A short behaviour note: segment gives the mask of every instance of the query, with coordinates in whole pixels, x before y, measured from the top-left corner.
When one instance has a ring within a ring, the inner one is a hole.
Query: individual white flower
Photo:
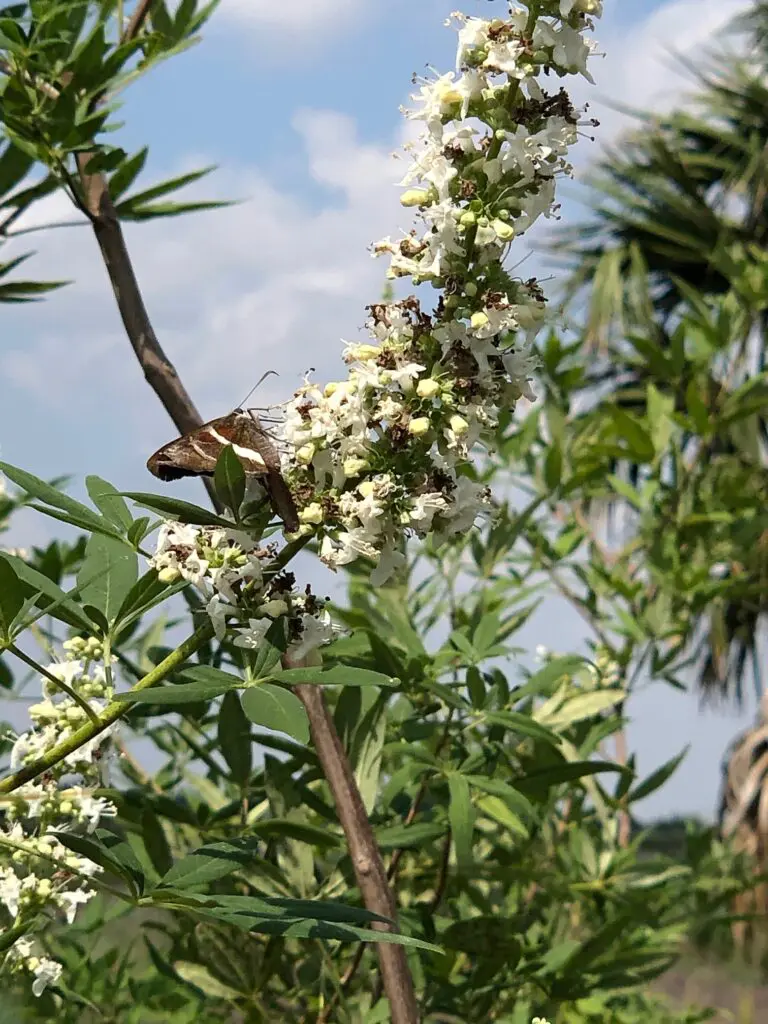
[[[301,614],[301,635],[299,639],[288,645],[287,654],[291,661],[296,661],[303,659],[313,650],[331,640],[334,634],[334,629],[330,614],[325,609],[320,612],[312,614],[307,613]]]
[[[5,906],[12,918],[17,916],[19,908],[19,900],[21,892],[21,881],[12,868],[0,868],[0,902]]]
[[[59,905],[64,911],[67,923],[72,924],[76,915],[78,907],[84,905],[92,899],[96,894],[96,890],[77,889],[61,892],[57,896],[57,901]]]
[[[213,595],[206,604],[206,611],[211,621],[214,631],[215,636],[220,640],[224,639],[226,632],[226,619],[228,612],[231,612],[231,606],[224,602],[219,595]]]
[[[262,643],[267,632],[272,624],[272,620],[266,617],[257,619],[250,618],[248,628],[242,628],[234,630],[237,635],[233,642],[235,646],[250,649],[258,649]]]
[[[46,957],[39,958],[33,957],[28,961],[28,965],[34,974],[35,979],[32,985],[32,992],[34,996],[39,997],[44,992],[45,988],[56,983],[59,979],[64,969],[61,964]]]

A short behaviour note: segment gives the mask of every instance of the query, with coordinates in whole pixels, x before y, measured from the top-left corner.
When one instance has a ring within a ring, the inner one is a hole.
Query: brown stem
[[[81,153],[76,157],[86,205],[94,233],[105,263],[121,318],[132,347],[146,379],[155,392],[181,434],[188,433],[201,425],[202,419],[172,364],[165,354],[157,339],[141,294],[116,210],[109,194],[107,181],[102,173],[90,175],[86,169],[93,154]]]
[[[294,686],[294,691],[307,711],[313,743],[332,794],[347,843],[356,878],[366,909],[396,921],[397,910],[394,896],[390,888],[382,859],[350,765],[320,688],[309,684]],[[384,989],[390,1005],[391,1024],[419,1024],[419,1014],[413,983],[404,948],[394,944],[380,944],[377,949]],[[393,931],[389,925],[374,923],[371,927],[376,930]]]
[[[631,819],[629,811],[625,805],[618,813],[618,843],[621,848],[628,848],[631,836]],[[615,757],[618,764],[626,766],[628,762],[628,748],[626,731],[623,727],[615,733]],[[619,713],[623,713],[623,704],[618,707]]]

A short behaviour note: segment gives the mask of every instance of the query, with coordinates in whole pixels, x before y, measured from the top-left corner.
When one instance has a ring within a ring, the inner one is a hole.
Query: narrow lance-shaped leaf
[[[0,633],[5,641],[12,641],[12,628],[14,621],[24,605],[26,600],[23,585],[10,563],[4,559],[0,559]]]
[[[239,458],[237,456],[232,445],[227,445],[222,451],[217,461],[214,473],[214,484],[216,492],[221,501],[236,516],[244,500],[246,484],[245,472]]]
[[[238,694],[231,690],[224,697],[219,714],[218,727],[219,747],[230,769],[233,781],[243,787],[248,780],[252,769],[252,750],[251,723],[244,713]]]
[[[472,847],[475,815],[471,800],[469,783],[465,777],[454,772],[447,776],[450,796],[449,811],[449,818],[458,868],[462,872],[470,871],[473,861]]]

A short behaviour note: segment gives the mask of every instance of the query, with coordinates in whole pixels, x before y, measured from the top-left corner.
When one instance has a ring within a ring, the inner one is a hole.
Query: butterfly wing
[[[151,456],[147,463],[148,470],[162,480],[169,481],[188,476],[209,476],[213,474],[218,459],[223,449],[231,444],[247,473],[262,475],[267,472],[264,459],[252,445],[254,425],[249,416],[239,410],[226,416],[209,421],[196,430],[166,444]]]
[[[226,446],[231,444],[246,473],[262,476],[273,508],[281,518],[290,533],[299,529],[298,513],[291,493],[281,474],[279,453],[255,416],[238,409],[227,416],[210,421],[199,428],[165,445],[152,455],[146,464],[149,471],[162,480],[169,481],[188,476],[209,476],[213,474],[219,457]]]

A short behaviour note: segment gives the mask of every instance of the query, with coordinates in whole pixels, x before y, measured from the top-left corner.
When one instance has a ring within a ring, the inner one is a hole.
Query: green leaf
[[[19,579],[29,587],[29,596],[36,594],[35,604],[41,609],[50,610],[50,614],[57,619],[75,628],[88,631],[92,630],[92,624],[78,604],[49,578],[26,564],[23,560],[0,551],[0,559],[11,565]],[[70,593],[77,593],[76,589]]]
[[[147,508],[162,515],[170,515],[180,522],[193,525],[212,526],[218,526],[229,529],[233,529],[233,523],[229,520],[224,519],[205,509],[188,502],[177,499],[140,492],[120,492],[123,497],[129,498],[136,502],[139,506]]]
[[[447,776],[450,798],[448,813],[458,869],[463,873],[471,870],[473,862],[473,838],[475,815],[471,800],[469,783],[465,777],[454,772]]]
[[[214,484],[216,492],[221,502],[237,516],[245,496],[246,480],[244,468],[232,445],[227,445],[222,451],[218,458],[214,473]]]
[[[96,832],[99,839],[104,835],[106,842],[97,841],[97,838],[82,836],[68,831],[54,832],[55,837],[67,848],[99,865],[106,871],[122,878],[134,894],[142,892],[144,881],[144,875],[138,862],[127,844],[114,835],[100,829]]]
[[[560,707],[548,714],[542,719],[542,723],[554,729],[563,729],[583,720],[595,717],[606,711],[614,709],[625,699],[626,693],[618,689],[611,689],[579,694],[565,701]]]
[[[242,787],[248,782],[252,768],[252,750],[251,723],[244,713],[239,696],[235,691],[231,690],[223,697],[218,720],[218,741],[221,752],[230,769],[233,781]]]
[[[355,778],[367,814],[371,814],[375,806],[379,785],[383,748],[386,737],[387,709],[388,696],[384,695],[373,701],[372,705],[363,717],[355,736],[354,767]],[[371,693],[371,691],[356,691],[360,693]]]
[[[402,824],[376,829],[376,837],[377,843],[382,850],[421,847],[430,841],[445,836],[447,825],[434,822],[417,822],[409,825]]]
[[[287,689],[267,683],[262,683],[244,691],[242,697],[242,707],[249,719],[256,724],[276,731],[283,732],[302,743],[307,743],[309,739],[309,725],[306,713],[299,699]]]
[[[581,656],[571,655],[553,659],[531,677],[524,685],[513,690],[510,696],[511,700],[516,702],[534,695],[550,695],[557,683],[564,679],[569,679],[590,663],[587,659]]]
[[[79,523],[90,524],[89,529],[106,530],[116,533],[102,518],[86,506],[65,494],[32,474],[7,463],[0,462],[0,470],[13,482],[34,498],[38,498],[46,504],[64,510]]]
[[[627,444],[627,454],[641,462],[651,461],[655,453],[654,445],[650,434],[645,428],[638,418],[630,414],[616,405],[610,405],[605,408],[607,413],[613,421],[616,432]]]
[[[152,200],[169,194],[199,180],[217,168],[215,164],[210,166],[167,180],[144,191],[133,195],[117,206],[118,212],[122,220],[128,218],[133,207],[144,205]]]
[[[534,720],[528,715],[518,712],[505,711],[501,712],[481,712],[480,716],[482,720],[494,725],[500,725],[519,733],[546,742],[555,746],[559,745],[561,741],[559,736],[550,729]]]
[[[277,678],[277,675],[271,675],[271,670],[280,663],[281,658],[287,647],[284,624],[282,620],[278,619],[270,626],[256,651],[251,654],[249,661],[250,677],[257,680],[272,678]]]
[[[333,848],[342,846],[342,839],[326,828],[322,828],[305,823],[281,818],[272,818],[257,822],[252,827],[254,832],[261,836],[273,836],[292,840],[323,848]]]
[[[328,668],[300,668],[285,670],[268,677],[291,685],[300,684],[334,685],[359,687],[364,686],[376,686],[393,687],[400,684],[400,680],[372,670],[343,665],[334,665]]]
[[[174,961],[173,966],[174,971],[187,983],[197,989],[204,995],[212,999],[221,999],[232,1001],[243,998],[244,993],[237,991],[216,978],[201,964],[184,961]]]
[[[221,682],[196,682],[183,684],[153,687],[136,692],[115,693],[114,700],[130,704],[155,704],[161,706],[172,706],[211,700],[236,687],[243,685],[242,680],[232,677],[234,681],[229,684]]]
[[[141,821],[144,844],[152,864],[158,874],[163,875],[170,870],[173,863],[173,858],[161,823],[157,816],[148,806],[143,812]]]
[[[104,535],[108,537],[122,540],[121,534],[105,519],[95,515],[88,509],[88,516],[81,516],[74,513],[65,512],[49,506],[30,502],[29,507],[49,517],[78,529],[84,530],[90,533]]]
[[[144,147],[136,153],[124,160],[111,177],[109,183],[109,193],[114,203],[129,189],[144,167],[148,152],[148,147]]]
[[[12,629],[15,620],[26,602],[24,587],[9,561],[0,558],[0,629],[3,639],[10,642],[13,636]]]
[[[496,796],[489,795],[481,797],[477,800],[477,805],[480,810],[512,833],[527,838],[529,834],[529,830],[523,822],[508,806],[503,800]]]
[[[86,555],[78,574],[78,582],[83,603],[95,607],[111,626],[115,622],[125,599],[135,585],[138,574],[137,554],[122,542],[97,534],[90,537],[86,546]]]
[[[557,444],[553,443],[547,451],[544,463],[544,483],[550,492],[554,492],[559,486],[562,478],[563,464],[563,457],[561,447]]]
[[[486,793],[502,799],[520,819],[532,821],[534,814],[533,806],[527,797],[507,782],[477,775],[466,775],[465,777],[471,786]]]
[[[163,876],[158,884],[159,887],[168,886],[185,889],[198,888],[227,875],[253,862],[260,839],[256,837],[244,837],[207,844],[194,851],[172,865]]]
[[[629,792],[628,801],[633,802],[643,799],[655,791],[669,779],[686,756],[689,750],[688,745],[683,751],[663,764]]]
[[[616,764],[587,761],[573,761],[530,772],[516,780],[516,787],[525,788],[547,787],[579,779],[586,776],[608,772],[624,773],[629,770],[623,766]]]
[[[160,582],[156,569],[151,569],[138,579],[125,596],[116,616],[116,627],[125,627],[154,607],[185,588],[189,583],[185,580],[179,580],[171,584]]]
[[[94,504],[100,511],[104,517],[120,529],[128,530],[133,525],[133,519],[124,500],[117,490],[113,485],[97,476],[86,476],[86,486],[90,497]]]

